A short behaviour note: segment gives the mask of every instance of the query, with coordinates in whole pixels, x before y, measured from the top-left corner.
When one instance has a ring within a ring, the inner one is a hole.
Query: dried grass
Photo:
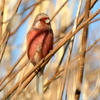
[[[68,85],[68,81],[70,83],[75,82],[73,78],[71,80],[69,76],[74,76],[74,78],[78,70],[82,76],[80,80],[84,80],[77,84],[75,92],[77,90],[82,94],[81,96],[82,100],[88,100],[90,97],[90,100],[96,99],[95,100],[100,99],[99,92],[100,94],[100,56],[99,58],[100,52],[100,34],[99,36],[100,29],[98,25],[100,24],[100,18],[99,18],[95,16],[100,16],[100,9],[96,9],[96,10],[93,14],[88,17],[86,17],[87,12],[86,11],[86,10],[81,7],[80,13],[78,18],[77,16],[76,27],[72,29],[74,25],[76,17],[76,13],[78,9],[79,0],[34,0],[34,2],[31,0],[1,0],[0,7],[0,35],[0,88],[1,92],[0,93],[0,100],[40,100],[40,99],[36,91],[36,81],[35,77],[37,73],[39,67],[43,67],[46,63],[46,67],[44,73],[44,96],[45,100],[68,100],[67,97],[68,96],[67,91],[67,87],[70,86],[69,89],[72,89],[73,86]],[[50,17],[51,19],[52,27],[54,34],[54,49],[43,59],[34,67],[33,66],[28,60],[26,54],[26,44],[26,35],[31,26],[36,15],[42,12],[47,13]],[[89,35],[85,41],[86,43],[86,49],[85,47],[84,52],[85,56],[82,56],[80,49],[82,46],[82,38],[83,40],[82,34],[84,33],[84,29],[87,25],[89,31],[85,32]],[[93,10],[92,8],[97,5],[100,1],[96,0],[91,0],[91,6],[88,12],[92,12]],[[67,45],[68,41],[74,36],[75,36],[75,41],[72,43],[72,47]],[[70,58],[68,61],[68,51],[71,47],[73,52],[70,52]],[[84,70],[84,73],[80,72],[80,70],[79,69],[81,65]],[[85,0],[83,0],[82,5],[83,6],[87,4]],[[67,71],[65,71],[66,69],[70,68],[70,73]],[[83,63],[81,64],[80,63],[83,59]],[[65,88],[61,88],[64,81],[63,87]],[[81,57],[83,57],[81,61],[80,60]],[[78,82],[80,79],[77,78]],[[79,100],[79,98],[75,99]],[[65,76],[62,75],[65,74]],[[80,93],[79,96],[80,98]]]

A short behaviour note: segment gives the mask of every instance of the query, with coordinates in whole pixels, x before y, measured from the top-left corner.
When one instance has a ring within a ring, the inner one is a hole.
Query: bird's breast
[[[34,65],[37,64],[45,56],[43,55],[43,51],[45,51],[45,50],[43,50],[43,48],[45,44],[46,37],[48,36],[48,33],[45,33],[45,32],[44,33],[41,33],[34,37],[33,37],[33,39],[31,39],[30,43],[29,43],[29,47],[28,47],[28,56],[31,61]],[[32,37],[31,38],[32,38]]]

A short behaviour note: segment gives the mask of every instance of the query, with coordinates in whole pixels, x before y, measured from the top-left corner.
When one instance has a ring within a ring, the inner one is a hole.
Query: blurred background
[[[32,64],[28,63],[25,67],[24,65],[27,61],[27,55],[24,56],[20,61],[16,67],[5,80],[3,83],[2,81],[7,75],[8,74],[25,51],[26,49],[26,36],[33,22],[36,15],[40,13],[46,13],[51,18],[62,5],[63,3],[67,1],[68,0],[0,0],[0,40],[3,37],[8,27],[9,30],[10,28],[10,33],[9,38],[2,60],[0,64],[0,80],[2,83],[0,86],[0,99],[1,99],[7,94],[8,94],[10,89],[13,88],[16,83],[19,82],[26,73],[33,68]],[[100,100],[100,75],[99,77],[100,71],[100,41],[99,43],[100,38],[100,14],[99,14],[91,20],[99,19],[99,20],[96,21],[90,24],[89,25],[86,48],[87,51],[85,57],[84,72],[83,76],[82,91],[81,95],[80,100]],[[46,100],[58,100],[61,84],[62,86],[62,76],[64,68],[66,64],[66,60],[68,56],[68,49],[65,47],[68,45],[67,41],[65,45],[64,45],[54,54],[44,70],[44,84],[49,83],[44,87],[45,92],[44,96]],[[54,48],[56,47],[61,38],[63,38],[70,30],[73,27],[79,3],[80,0],[69,0],[63,7],[55,17],[52,21],[51,23],[54,35]],[[39,100],[38,96],[36,92],[36,85],[35,78],[34,78],[21,93],[16,99],[17,100]],[[83,29],[82,29],[75,34],[74,42],[71,56],[71,60],[72,60],[78,56],[79,56],[80,46],[81,46],[82,34]],[[93,7],[90,11],[90,16],[94,14],[99,8],[100,10],[100,0],[91,0],[91,2],[96,1],[95,5]],[[74,68],[73,69],[78,67],[79,63],[77,59],[73,62],[71,62],[70,67]],[[85,10],[86,0],[83,0],[79,17]],[[65,86],[63,94],[62,100],[67,100],[66,90],[67,86]],[[6,100],[10,100],[14,92],[13,91],[11,95],[7,97],[8,99]],[[90,48],[92,44],[94,44],[92,48],[89,51],[88,48]],[[22,70],[19,73],[19,69],[23,67],[21,66],[24,66]],[[53,76],[57,73],[55,72],[59,72],[57,76],[55,77]],[[0,52],[1,54],[2,47],[0,47]],[[18,10],[16,12],[16,10],[18,6]],[[50,84],[48,81],[51,80]],[[15,78],[13,76],[16,74]],[[54,77],[53,79],[51,78]]]

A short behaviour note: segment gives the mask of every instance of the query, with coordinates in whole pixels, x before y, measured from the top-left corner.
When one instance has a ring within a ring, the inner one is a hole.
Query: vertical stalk
[[[79,66],[78,76],[78,80],[79,84],[82,84],[83,74],[85,62],[85,53],[87,40],[88,32],[88,23],[87,23],[84,28],[83,30],[82,39],[80,50],[80,54],[81,54]],[[85,9],[86,7],[85,12],[85,19],[86,21],[89,17],[89,15],[90,9],[89,11],[90,8],[91,0],[86,0],[86,5]],[[79,100],[80,94],[81,92],[78,90],[76,90],[75,100]]]
[[[63,81],[61,87],[61,91],[59,97],[59,99],[57,100],[62,100],[62,97],[65,85],[66,81],[66,77],[68,72],[68,68],[69,62],[70,61],[72,52],[74,40],[74,36],[73,36],[70,41],[69,47],[68,50],[68,54],[66,63],[66,67],[62,76],[63,77]],[[80,0],[78,7],[78,8],[75,20],[72,32],[74,32],[77,26],[78,18],[79,18],[80,10],[82,2],[82,0]],[[69,69],[70,69],[70,68],[69,67]],[[70,99],[70,96],[69,97]]]
[[[3,18],[4,12],[5,0],[0,1],[3,2],[2,5],[2,6],[0,10],[1,11],[0,14],[0,41],[2,37],[3,32],[2,34],[3,24]]]

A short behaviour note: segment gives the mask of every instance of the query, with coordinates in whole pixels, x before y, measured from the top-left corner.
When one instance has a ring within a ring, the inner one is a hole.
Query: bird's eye
[[[39,20],[42,21],[42,19]]]

